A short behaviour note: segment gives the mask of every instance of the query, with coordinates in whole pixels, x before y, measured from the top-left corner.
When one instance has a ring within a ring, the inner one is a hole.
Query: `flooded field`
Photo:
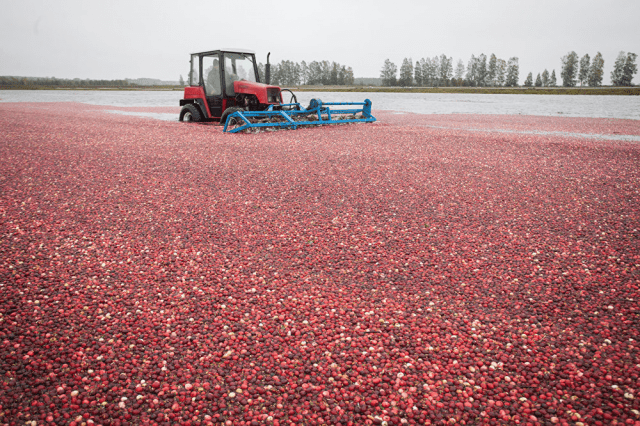
[[[220,126],[159,121],[152,114],[177,114],[176,93],[149,96],[142,107],[136,94],[115,94],[108,102],[89,92],[82,102],[0,103],[0,357],[2,422],[20,424],[264,424],[353,425],[496,424],[633,424],[640,409],[640,318],[638,308],[640,296],[640,145],[614,137],[640,135],[640,121],[627,119],[513,115],[417,114],[377,111],[377,123],[321,127],[254,134],[224,134]]]

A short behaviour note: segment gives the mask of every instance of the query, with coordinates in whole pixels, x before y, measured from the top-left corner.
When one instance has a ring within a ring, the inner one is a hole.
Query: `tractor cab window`
[[[191,86],[195,86],[199,85],[199,56],[197,55],[192,55],[191,58],[191,68],[189,72],[189,85]]]
[[[225,80],[225,86],[227,95],[233,95],[235,94],[233,86],[233,81],[243,80],[252,82],[256,82],[256,79],[253,55],[237,53],[224,53],[225,61],[224,66]]]
[[[213,96],[222,94],[221,86],[219,57],[218,53],[213,55],[208,55],[203,57],[203,62],[202,66],[204,85],[207,96]]]

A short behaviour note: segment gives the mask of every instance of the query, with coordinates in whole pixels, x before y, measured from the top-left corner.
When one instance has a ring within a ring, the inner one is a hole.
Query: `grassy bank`
[[[60,86],[31,85],[16,85],[12,86],[0,86],[0,90],[73,90],[96,91],[181,91],[185,89],[181,86],[162,86],[158,85],[154,86],[107,86],[85,87],[80,87],[68,86],[69,87]]]
[[[391,93],[444,93],[477,94],[521,94],[544,95],[607,95],[636,96],[640,95],[640,86],[630,87],[575,87],[571,88],[561,87],[549,87],[535,88],[513,87],[398,87],[363,86],[296,86],[287,88],[297,91],[332,92],[368,92]],[[0,86],[0,90],[97,90],[112,91],[116,90],[127,91],[181,91],[185,88],[178,86],[147,86],[71,87],[28,85],[15,86]]]

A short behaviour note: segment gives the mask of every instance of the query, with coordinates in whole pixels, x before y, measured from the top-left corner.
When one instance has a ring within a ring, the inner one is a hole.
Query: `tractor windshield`
[[[256,82],[256,79],[253,55],[238,53],[224,53],[225,61],[225,75],[227,84],[231,81],[240,80],[244,80],[252,82]]]

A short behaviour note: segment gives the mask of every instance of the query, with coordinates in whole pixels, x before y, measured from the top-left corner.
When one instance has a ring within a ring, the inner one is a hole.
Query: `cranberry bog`
[[[640,121],[629,120],[473,115],[433,116],[375,111],[378,123],[322,127],[238,135],[223,134],[221,126],[178,123],[108,112],[114,108],[72,103],[2,103],[0,113],[0,425],[222,424],[227,425],[507,424],[640,425]],[[128,113],[176,113],[174,108],[119,108]]]

